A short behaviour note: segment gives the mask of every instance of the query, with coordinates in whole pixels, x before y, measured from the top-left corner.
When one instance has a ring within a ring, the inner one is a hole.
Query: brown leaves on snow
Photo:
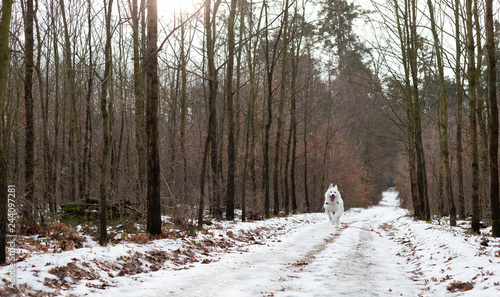
[[[447,290],[451,292],[462,292],[472,290],[474,286],[474,283],[470,282],[454,281],[449,285],[447,286]]]
[[[45,278],[44,285],[57,289],[67,289],[74,285],[78,284],[82,280],[100,280],[100,275],[96,270],[92,268],[90,264],[86,262],[83,262],[82,265],[77,265],[75,261],[69,263],[65,266],[57,266],[49,270],[49,274],[50,273],[56,276],[56,278]]]
[[[247,251],[247,246],[255,244],[262,244],[286,232],[285,228],[278,226],[264,226],[243,230],[234,229],[229,226],[215,222],[207,229],[201,232],[194,232],[191,228],[179,229],[175,226],[164,225],[163,233],[155,237],[137,231],[133,233],[122,232],[122,236],[115,236],[111,243],[118,244],[125,242],[137,244],[141,248],[118,254],[116,259],[102,258],[94,258],[91,253],[89,258],[78,259],[74,258],[60,266],[54,266],[53,262],[47,262],[46,266],[51,276],[46,277],[43,283],[57,292],[65,291],[75,287],[83,282],[86,286],[95,289],[104,289],[115,284],[114,277],[125,277],[167,269],[179,270],[193,267],[194,263],[207,264],[217,260],[216,256],[222,253]],[[67,225],[60,223],[56,223],[45,229],[43,233],[36,237],[28,237],[22,238],[24,244],[19,244],[31,254],[38,252],[46,253],[50,252],[57,253],[69,251],[82,246],[84,237]],[[143,245],[152,247],[144,249]],[[30,248],[37,247],[36,251]],[[298,263],[296,267],[303,266]],[[37,271],[34,276],[41,272]]]

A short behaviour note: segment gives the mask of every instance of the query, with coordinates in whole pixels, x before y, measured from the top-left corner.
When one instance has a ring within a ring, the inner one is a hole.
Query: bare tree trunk
[[[267,121],[265,126],[264,145],[264,161],[263,176],[262,178],[265,191],[264,204],[264,209],[265,215],[268,219],[270,216],[270,179],[269,152],[270,132],[272,124],[272,100],[274,91],[273,86],[273,76],[278,54],[277,48],[279,39],[280,41],[283,26],[281,26],[274,44],[271,57],[270,49],[269,34],[268,6],[266,1],[264,4],[266,28],[264,34],[265,39],[264,46],[266,65],[267,91]]]
[[[235,135],[234,108],[233,97],[233,78],[235,46],[235,35],[234,31],[236,12],[236,4],[237,0],[231,0],[228,24],[228,56],[226,82],[226,92],[228,123],[228,145],[227,149],[228,153],[228,164],[226,198],[225,202],[226,210],[226,220],[234,220],[235,189],[235,166],[236,158]]]
[[[490,160],[489,166],[490,174],[490,188],[492,235],[496,237],[500,237],[500,212],[499,189],[498,155],[498,141],[499,125],[497,96],[496,98],[497,85],[496,48],[494,35],[493,14],[493,0],[486,0],[486,29],[487,43],[488,65],[488,86],[489,112],[489,121],[488,132],[490,140],[489,154]]]
[[[414,135],[416,155],[417,173],[417,187],[420,204],[420,208],[419,212],[421,216],[420,219],[426,220],[430,219],[430,212],[428,196],[424,149],[422,141],[422,132],[420,116],[420,102],[418,86],[417,49],[418,51],[418,36],[416,30],[417,25],[416,6],[416,0],[411,0],[411,10],[410,33],[410,48],[409,55],[412,80],[412,93],[413,101],[412,112],[413,126],[415,133]]]
[[[328,156],[328,152],[330,145],[330,140],[333,136],[332,130],[331,125],[332,127],[332,109],[334,97],[333,99],[333,93],[331,73],[329,71],[328,78],[328,93],[327,113],[328,113],[326,126],[326,130],[324,139],[324,147],[322,163],[321,167],[327,169]],[[329,176],[329,178],[332,180],[328,181],[328,171],[326,170],[321,170],[322,174],[321,179],[321,185],[327,185],[335,179],[335,175]]]
[[[461,58],[460,25],[460,0],[455,0],[454,14],[455,16],[455,39],[456,43],[455,72],[455,83],[457,91],[457,134],[456,138],[457,152],[457,168],[458,190],[458,215],[460,219],[465,219],[465,199],[464,194],[463,171],[463,160],[462,155],[463,151],[462,142],[463,113],[463,87],[461,84]]]
[[[308,113],[307,102],[308,104],[307,98],[309,98],[309,84],[308,82],[306,89],[305,97],[306,99],[304,103],[304,121],[303,119],[304,125],[303,135],[304,151],[304,192],[307,212],[311,212],[311,207],[309,199],[308,178],[308,143],[307,139],[308,131],[307,127],[308,119]],[[309,47],[307,53],[308,61],[308,65],[311,61],[311,52]],[[311,67],[308,67],[308,77],[311,78]]]
[[[3,0],[1,5],[0,32],[0,98],[3,98],[0,102],[0,192],[0,264],[6,263],[6,239],[8,215],[8,196],[9,146],[9,140],[11,127],[8,121],[10,116],[6,109],[3,99],[6,95],[7,75],[9,67],[9,58],[10,54],[9,43],[9,32],[13,0]]]
[[[479,166],[480,164],[479,183],[479,217],[481,218],[485,216],[485,214],[490,212],[489,208],[490,204],[489,193],[490,186],[489,177],[489,155],[487,119],[488,115],[488,99],[484,97],[483,86],[483,68],[484,48],[482,45],[484,34],[476,34],[476,43],[475,48],[477,49],[475,73],[476,77],[476,99],[477,121],[479,129],[478,142],[478,148],[480,156]],[[478,1],[475,0],[473,12],[474,25],[476,32],[481,32],[485,29],[480,24],[478,8]]]
[[[125,134],[126,116],[126,110],[125,103],[120,101],[120,104],[118,104],[120,116],[118,139],[118,144],[113,144],[115,138],[111,137],[112,150],[111,155],[111,190],[111,197],[119,191],[120,183],[120,167]],[[126,98],[127,96],[125,89],[126,88],[125,77],[123,69],[126,69],[123,62],[124,56],[123,50],[124,46],[123,29],[123,25],[119,24],[118,51],[118,71],[119,83],[116,88],[119,90],[119,98]],[[113,132],[110,136],[114,136],[115,115],[114,108],[110,107],[110,131]],[[111,79],[111,86],[112,90],[110,98],[111,102],[115,102],[114,94],[115,86],[115,80]],[[119,1],[117,5],[119,19],[122,19],[120,3]]]
[[[54,4],[55,3],[51,2],[51,22],[53,33],[54,60],[55,76],[54,114],[54,135],[53,154],[52,173],[50,182],[51,186],[54,190],[54,195],[52,198],[50,205],[50,209],[52,214],[56,213],[57,207],[58,195],[59,191],[58,186],[59,172],[57,169],[59,158],[58,142],[59,134],[59,101],[60,97],[59,80],[59,68],[60,64],[59,59],[59,52],[57,46],[57,36],[55,16]]]
[[[74,70],[72,61],[71,44],[67,19],[66,17],[65,4],[64,0],[60,0],[60,7],[62,15],[64,29],[65,49],[66,78],[69,84],[70,100],[70,120],[69,143],[69,155],[70,171],[69,175],[70,199],[74,201],[77,197],[78,189],[77,190],[78,182],[77,173],[78,155],[77,144],[79,143],[78,114],[77,110],[76,93],[75,70]]]
[[[180,100],[181,98],[180,107],[181,111],[180,126],[180,143],[182,158],[181,190],[181,195],[182,199],[186,200],[187,184],[187,159],[186,136],[186,128],[187,106],[187,72],[186,67],[188,59],[185,52],[185,28],[183,25],[181,28],[181,51],[180,55],[181,71],[181,89]]]
[[[442,153],[443,149],[443,144],[441,140],[442,136],[440,131],[439,130],[440,144],[439,166],[438,182],[437,180],[438,186],[438,215],[441,216],[446,216],[447,212],[447,207],[445,207],[444,200],[444,158]],[[439,121],[438,125],[440,125],[440,118]]]
[[[26,121],[25,126],[25,199],[29,202],[24,205],[23,215],[30,220],[33,219],[33,205],[35,205],[34,194],[34,175],[35,159],[34,150],[35,146],[34,123],[33,81],[34,63],[33,55],[34,49],[34,44],[33,23],[35,15],[33,4],[33,0],[27,0],[26,3],[25,22],[24,26],[25,32],[25,76],[24,80],[25,110]]]
[[[290,130],[289,128],[286,144],[285,163],[282,174],[284,191],[283,201],[284,203],[284,211],[287,216],[290,212],[290,200],[291,196],[289,182],[289,178],[290,170],[289,172],[290,165],[292,140],[293,136],[291,124],[292,126],[291,119],[290,120]]]
[[[400,14],[400,8],[397,0],[394,0],[394,6],[395,10],[398,34],[400,42],[400,46],[405,76],[404,88],[405,92],[405,102],[404,106],[405,110],[407,141],[408,148],[407,146],[409,168],[412,202],[414,211],[414,217],[418,218],[422,217],[421,208],[420,206],[422,203],[419,198],[417,191],[416,164],[415,139],[415,133],[413,115],[412,90],[410,76],[410,64],[409,53],[411,45],[410,42],[409,9],[408,2],[405,2],[404,13],[402,17]]]
[[[217,217],[222,217],[222,210],[220,204],[220,192],[219,188],[220,176],[220,169],[218,165],[218,132],[216,100],[218,83],[217,78],[217,71],[215,67],[215,35],[212,26],[214,26],[211,15],[211,0],[206,0],[205,19],[206,41],[208,76],[208,94],[209,116],[209,123],[208,128],[209,130],[211,150],[210,166],[212,177],[212,214]],[[218,2],[214,5],[213,14],[215,19],[217,8],[220,2]]]
[[[453,198],[451,175],[451,171],[449,161],[448,134],[448,103],[447,96],[441,53],[441,48],[435,22],[433,5],[431,0],[427,1],[429,10],[431,23],[431,27],[434,39],[434,45],[436,53],[437,66],[439,75],[440,96],[439,127],[441,154],[441,158],[443,161],[443,166],[446,184],[446,189],[450,218],[450,226],[456,226],[456,210]]]
[[[81,177],[81,190],[84,195],[88,194],[87,188],[88,186],[87,182],[90,180],[90,165],[92,153],[92,131],[91,108],[91,100],[93,84],[93,57],[92,36],[91,31],[92,27],[91,16],[92,4],[91,0],[88,0],[88,33],[89,63],[89,76],[87,86],[86,114],[85,129],[84,140],[83,163],[83,173]]]
[[[168,119],[166,124],[167,128],[167,145],[168,149],[167,152],[169,162],[166,169],[167,173],[167,181],[169,185],[171,196],[171,202],[174,214],[175,215],[179,214],[175,206],[176,180],[176,173],[177,145],[176,141],[177,129],[177,110],[180,82],[181,62],[179,59],[177,69],[172,69],[170,83],[170,93],[168,102],[166,104],[168,112]]]
[[[479,169],[478,150],[477,127],[476,106],[477,102],[476,93],[476,79],[475,56],[474,49],[475,51],[475,46],[473,36],[473,30],[474,28],[473,23],[472,0],[466,0],[466,11],[467,19],[466,18],[467,33],[468,70],[467,68],[469,86],[469,111],[471,143],[470,143],[472,174],[472,194],[471,198],[472,204],[472,230],[477,233],[479,233],[480,225],[479,200]]]
[[[285,11],[284,13],[282,29],[283,33],[281,39],[283,44],[282,65],[279,107],[277,123],[278,124],[276,137],[274,159],[273,168],[273,189],[274,211],[274,215],[279,215],[279,193],[278,189],[279,183],[279,171],[278,167],[280,158],[281,147],[284,119],[285,91],[286,73],[286,69],[288,60],[287,55],[288,33],[288,6],[289,1],[286,0],[284,6]]]
[[[158,36],[157,25],[157,0],[148,0],[147,5],[148,16],[147,17],[147,27],[148,31],[147,38],[147,52],[145,69],[147,80],[147,98],[146,119],[147,151],[147,232],[153,236],[161,234],[161,211],[160,188],[160,169],[158,133],[159,82],[157,70],[158,65],[157,48],[157,40]]]
[[[255,168],[254,164],[255,160],[254,154],[255,142],[254,113],[258,90],[257,88],[258,82],[258,76],[256,75],[258,43],[260,39],[258,34],[252,42],[247,42],[246,48],[247,52],[247,64],[249,75],[249,88],[250,88],[247,102],[247,111],[245,125],[245,145],[244,162],[242,188],[242,221],[246,221],[246,210],[247,206],[246,197],[246,188],[248,176],[250,174],[252,192],[254,195],[256,191]],[[251,8],[248,10],[248,19],[249,24],[248,28],[250,36],[254,34],[253,30],[254,24],[254,20]],[[256,26],[257,32],[260,28],[264,7],[262,6]],[[244,16],[245,12],[242,8],[241,21],[241,26],[244,26]],[[251,7],[251,2],[249,6]]]
[[[42,156],[43,164],[42,168],[43,174],[43,203],[49,203],[53,192],[50,186],[50,180],[52,160],[52,156],[50,153],[50,148],[48,126],[49,119],[48,112],[50,92],[49,91],[49,67],[45,67],[45,79],[46,83],[44,88],[43,76],[41,68],[41,61],[42,55],[38,55],[35,67],[38,80],[40,105],[42,121]],[[41,54],[43,43],[39,25],[38,18],[34,18],[37,40],[37,52]],[[42,226],[46,225],[45,224],[44,216],[42,212],[40,217]],[[50,56],[50,48],[47,48],[47,56]],[[38,0],[36,0],[35,5],[37,8],[38,4]],[[44,38],[50,34],[46,32]]]
[[[296,163],[297,133],[297,111],[296,107],[297,95],[297,78],[299,70],[300,54],[303,34],[299,33],[300,35],[296,37],[297,41],[293,43],[292,50],[293,55],[292,60],[292,73],[291,92],[290,127],[292,135],[291,146],[292,146],[291,163],[290,173],[291,187],[292,213],[296,213],[298,209],[296,194]],[[300,25],[300,28],[304,33],[305,21],[303,18]],[[298,12],[297,9],[298,5],[296,3],[294,20],[297,21]],[[299,25],[294,23],[295,31],[299,31]],[[305,4],[303,7],[303,14],[305,11]],[[309,207],[307,199],[307,207]]]
[[[134,81],[135,113],[135,145],[137,157],[137,190],[136,197],[138,202],[142,201],[145,195],[146,173],[146,146],[145,123],[145,95],[143,63],[140,55],[141,43],[139,39],[140,30],[139,29],[140,13],[144,13],[144,0],[141,1],[141,12],[139,12],[137,0],[133,0],[131,14],[132,18],[133,40],[133,73]]]
[[[108,93],[114,92],[111,87],[112,75],[112,52],[111,43],[112,35],[111,20],[113,0],[110,0],[109,3],[104,2],[105,6],[106,30],[105,59],[105,68],[103,77],[101,83],[101,95],[100,106],[103,123],[103,150],[100,187],[100,235],[99,242],[101,246],[105,246],[107,242],[107,202],[110,198],[110,183],[111,161],[111,143],[110,124],[111,118],[110,116],[113,102],[112,101],[113,96]],[[108,96],[110,97],[109,102],[108,101]]]
[[[248,109],[246,116],[245,114],[246,121],[244,129],[244,140],[243,165],[241,187],[241,208],[242,212],[241,219],[244,223],[246,220],[246,193],[248,174],[248,166],[249,144],[249,115],[250,111]],[[240,34],[239,39],[242,40],[244,39],[244,33],[246,32],[245,21],[245,14],[248,7],[246,1],[240,1],[239,3],[240,7]],[[241,59],[243,54],[243,50],[240,50],[237,63],[237,67],[240,68],[241,66]],[[240,79],[241,75],[238,71],[237,84],[239,89],[240,85]],[[252,83],[253,77],[252,73],[250,73],[250,88],[253,88]],[[246,43],[250,45],[250,42]],[[252,68],[250,66],[249,70]],[[249,106],[249,103],[246,105]],[[250,59],[250,57],[247,58]]]
[[[203,153],[203,157],[201,170],[200,183],[200,195],[198,207],[198,229],[202,231],[203,221],[204,206],[205,194],[205,181],[207,165],[208,153],[210,149],[210,135],[208,132],[207,135],[205,142]]]

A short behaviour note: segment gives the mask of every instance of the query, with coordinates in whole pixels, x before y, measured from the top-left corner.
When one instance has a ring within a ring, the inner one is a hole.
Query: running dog
[[[323,206],[330,222],[338,228],[340,227],[340,218],[344,212],[344,203],[340,193],[336,184],[334,187],[332,182],[325,194],[325,201]]]

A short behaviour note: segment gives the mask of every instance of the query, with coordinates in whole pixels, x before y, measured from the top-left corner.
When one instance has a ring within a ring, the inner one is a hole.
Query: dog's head
[[[339,193],[337,185],[333,186],[333,182],[328,189],[327,191],[327,195],[332,203],[334,201],[337,196],[338,198]]]

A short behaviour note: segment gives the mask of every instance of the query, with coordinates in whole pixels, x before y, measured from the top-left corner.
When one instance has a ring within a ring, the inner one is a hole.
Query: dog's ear
[[[329,188],[333,188],[333,183],[331,183],[329,187]]]
[[[333,188],[336,190],[338,190],[338,188],[336,184]]]

